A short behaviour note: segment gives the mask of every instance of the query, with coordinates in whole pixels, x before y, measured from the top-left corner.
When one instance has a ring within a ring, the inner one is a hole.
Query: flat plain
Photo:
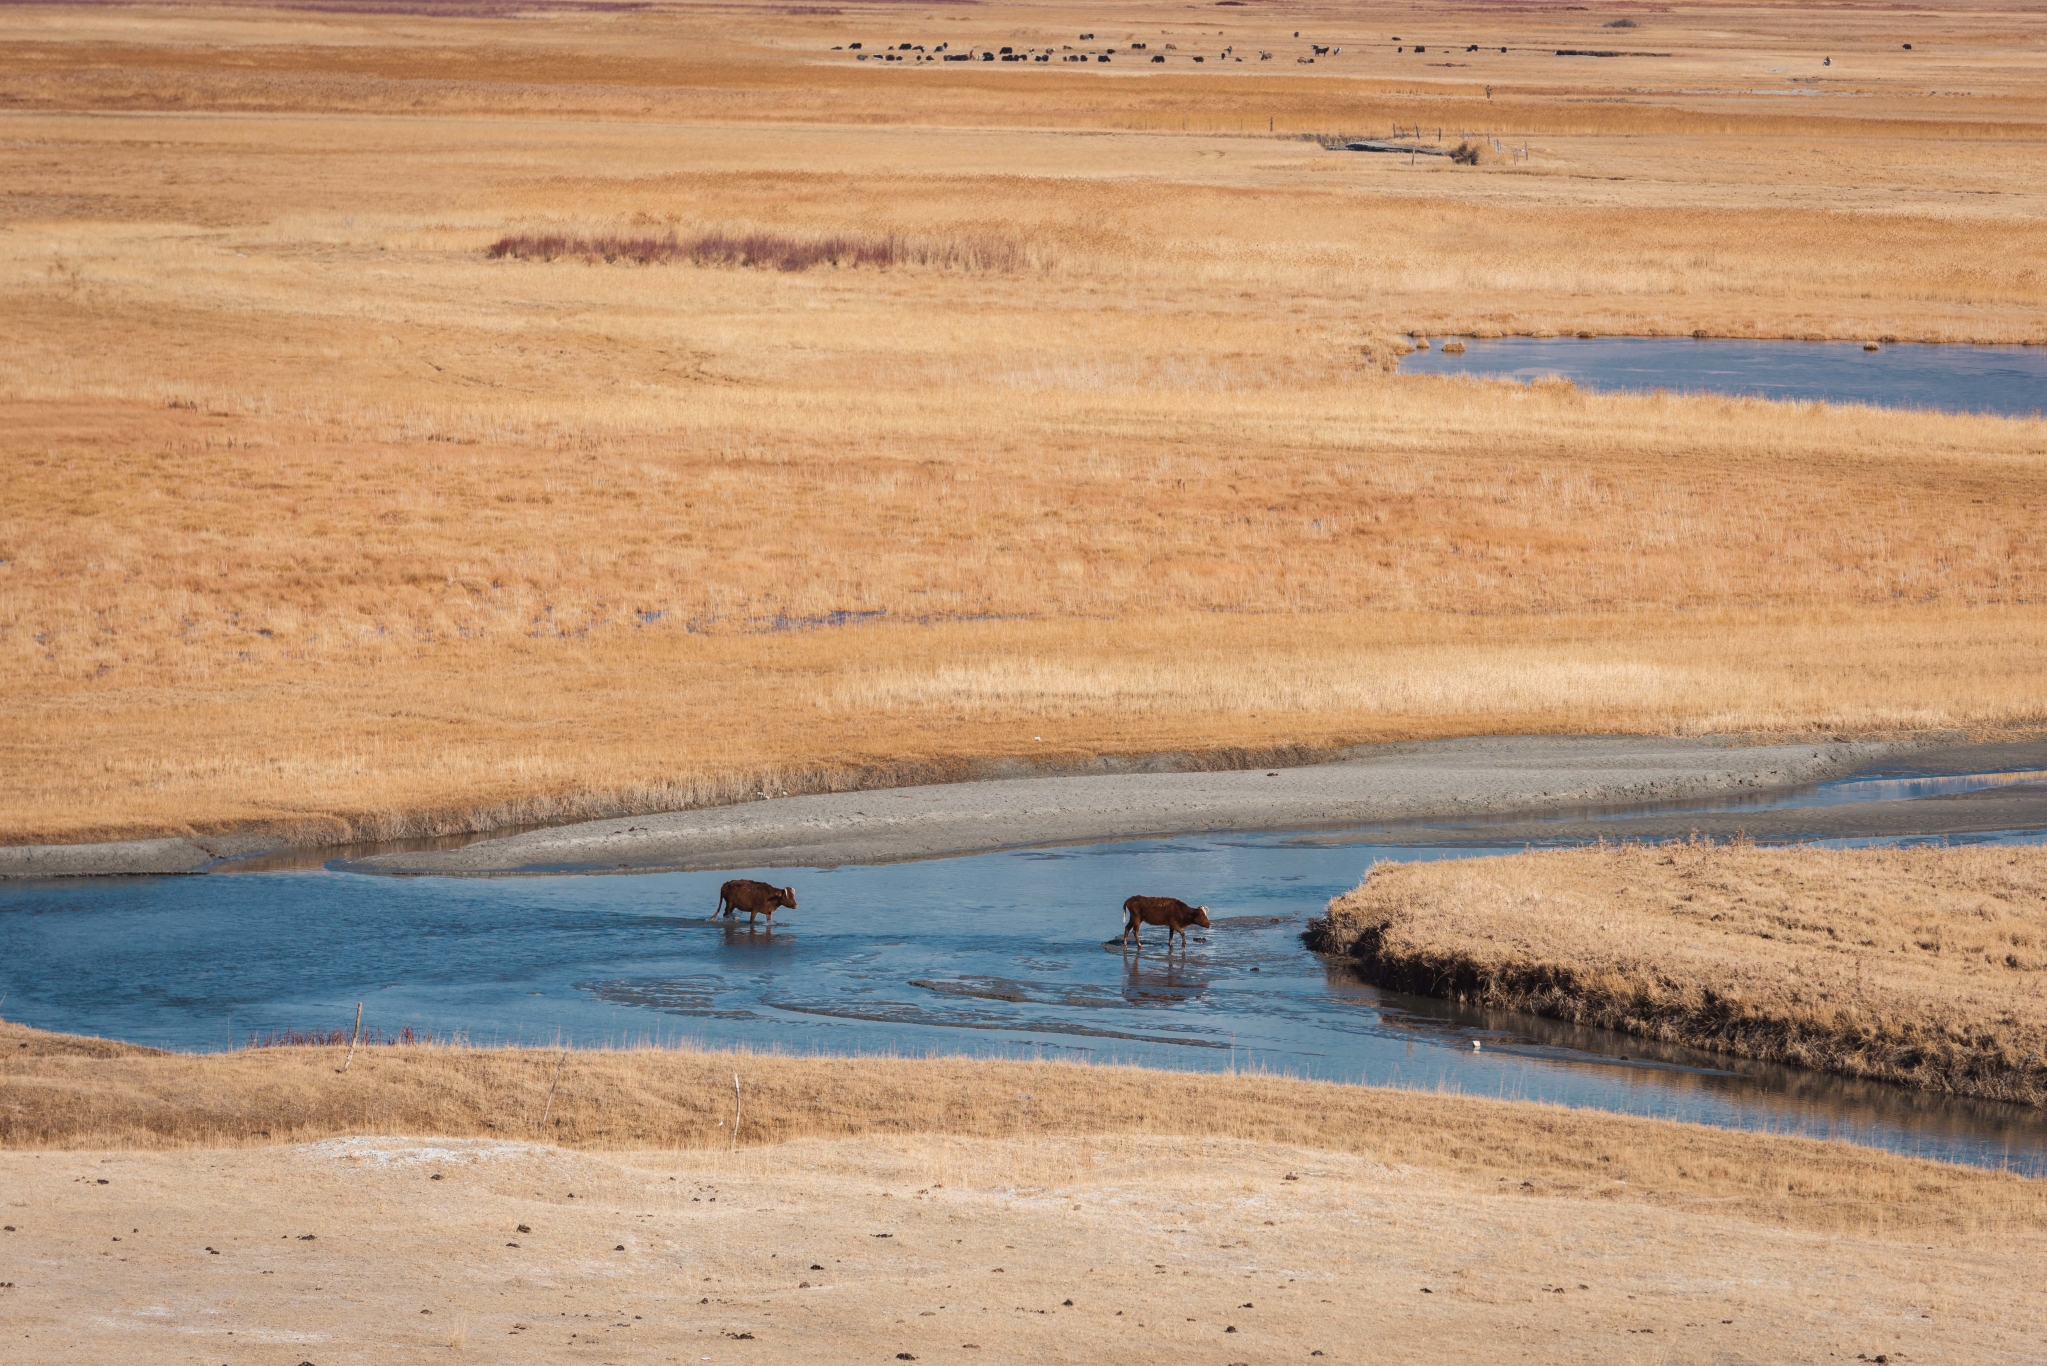
[[[1944,5],[1913,14],[1750,7],[1172,9],[1013,4],[952,10],[541,7],[14,6],[0,63],[0,302],[10,325],[0,371],[0,838],[13,843],[257,829],[315,841],[487,828],[957,774],[986,759],[1051,765],[1102,754],[1251,751],[1505,732],[2006,733],[2042,725],[2047,428],[2013,420],[1392,377],[1410,334],[1529,332],[2045,342],[2047,47],[2027,6]],[[592,240],[745,236],[894,242],[895,264],[764,267],[489,256],[507,236]],[[1112,64],[908,61],[938,47],[1119,48]],[[1326,151],[1320,137],[1417,133],[1419,147],[1482,143],[1482,163]],[[858,60],[849,43],[923,45],[896,64]]]

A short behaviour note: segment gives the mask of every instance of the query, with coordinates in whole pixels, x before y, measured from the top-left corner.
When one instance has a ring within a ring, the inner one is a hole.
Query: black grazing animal
[[[1169,949],[1174,933],[1179,934],[1184,948],[1187,927],[1194,924],[1207,929],[1211,925],[1206,906],[1190,906],[1177,898],[1133,895],[1122,904],[1127,915],[1122,938],[1127,945],[1133,937],[1141,948],[1141,926],[1146,925],[1161,925],[1167,927]]]
[[[725,882],[721,887],[719,903],[711,918],[717,918],[721,914],[730,917],[740,910],[749,913],[749,927],[754,926],[756,916],[766,914],[771,929],[773,912],[779,907],[794,909],[798,906],[792,887],[777,888],[757,880],[736,879]]]

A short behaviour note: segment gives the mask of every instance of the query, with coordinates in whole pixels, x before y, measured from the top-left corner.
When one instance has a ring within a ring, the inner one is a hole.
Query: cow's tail
[[[709,918],[715,919],[725,912],[727,904],[726,897],[721,889],[717,905]]]

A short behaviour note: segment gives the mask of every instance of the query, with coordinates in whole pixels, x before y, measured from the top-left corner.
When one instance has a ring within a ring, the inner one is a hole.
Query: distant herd
[[[1189,927],[1211,928],[1207,906],[1192,906],[1176,898],[1133,894],[1122,903],[1125,918],[1120,941],[1142,947],[1141,931],[1144,926],[1165,927],[1169,949],[1176,934],[1185,948]],[[731,879],[721,885],[718,903],[710,918],[735,918],[740,911],[749,914],[749,929],[764,915],[770,930],[776,909],[797,909],[797,900],[793,887],[778,887],[752,879]]]
[[[1073,62],[1107,64],[1120,57],[1164,65],[1170,52],[1200,64],[1210,59],[1205,55],[1180,51],[1176,43],[1164,43],[1164,52],[1150,51],[1147,42],[1128,41],[1122,49],[1107,45],[1078,49],[1072,45],[986,48],[969,45],[964,51],[952,51],[949,41],[930,45],[912,42],[890,42],[873,47],[858,41],[834,46],[831,51],[844,52],[858,61],[917,64],[942,62],[1029,63]],[[1344,47],[1309,41],[1307,52],[1294,56],[1298,64],[1314,64],[1318,58],[1341,56]],[[1427,54],[1428,43],[1405,44],[1397,35],[1392,37],[1396,55]],[[1243,63],[1247,58],[1232,43],[1215,52],[1214,61]],[[1666,56],[1670,54],[1632,54],[1559,50],[1557,56]],[[1276,53],[1270,50],[1254,49],[1258,62],[1272,61]],[[1468,55],[1482,51],[1480,43],[1465,43],[1461,50]],[[1096,35],[1082,32],[1077,41],[1092,44]],[[1457,50],[1458,44],[1438,47],[1438,52]],[[1243,0],[1219,0],[1224,4],[1241,4]],[[1509,48],[1501,46],[1498,53],[1506,54]],[[1293,39],[1302,37],[1296,30]]]

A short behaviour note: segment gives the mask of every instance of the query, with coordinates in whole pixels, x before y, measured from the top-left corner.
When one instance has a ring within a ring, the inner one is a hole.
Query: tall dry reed
[[[568,259],[603,264],[731,266],[798,272],[824,266],[849,269],[918,266],[963,270],[1013,272],[1024,268],[1031,256],[1023,243],[990,235],[925,241],[900,234],[838,233],[805,237],[758,231],[711,230],[690,235],[634,236],[614,233],[588,236],[529,232],[503,236],[486,249],[487,258],[546,261]]]

